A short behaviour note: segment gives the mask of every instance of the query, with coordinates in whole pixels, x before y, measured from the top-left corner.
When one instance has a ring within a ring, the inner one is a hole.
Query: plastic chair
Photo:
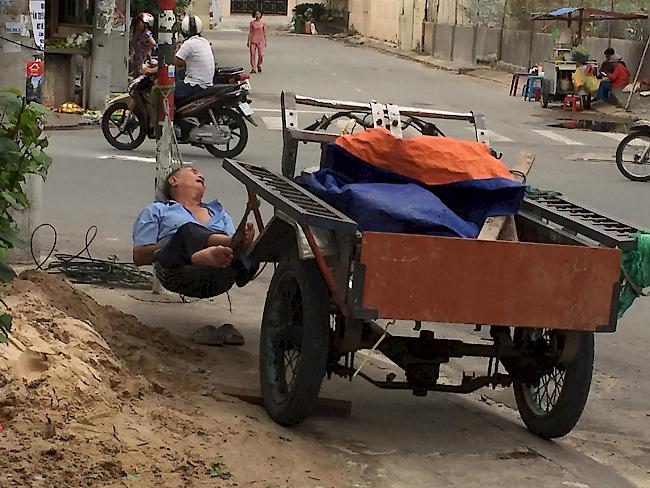
[[[535,89],[539,88],[541,90],[543,80],[543,76],[530,75],[532,76],[528,76],[526,84],[524,88],[524,92],[523,94],[526,101],[532,101],[535,96]]]
[[[563,101],[562,109],[565,111],[570,111],[574,112],[583,110],[582,101],[580,96],[571,95],[567,95]]]

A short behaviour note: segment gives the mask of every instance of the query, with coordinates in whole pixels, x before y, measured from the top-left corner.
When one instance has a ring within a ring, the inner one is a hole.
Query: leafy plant
[[[296,5],[295,10],[296,17],[301,16],[309,20],[319,21],[326,12],[327,8],[324,4],[320,3],[304,3]]]
[[[15,274],[5,261],[9,250],[23,244],[18,236],[18,229],[10,211],[18,211],[28,208],[29,202],[23,187],[26,175],[32,174],[45,178],[52,161],[44,151],[49,142],[43,132],[43,116],[47,110],[41,105],[27,101],[18,90],[0,90],[0,287],[14,278]],[[6,341],[7,335],[11,328],[11,316],[6,313],[0,315],[0,342]]]
[[[222,459],[218,457],[211,462],[209,467],[206,469],[206,473],[212,478],[220,478],[225,480],[230,479],[232,475],[227,469]]]

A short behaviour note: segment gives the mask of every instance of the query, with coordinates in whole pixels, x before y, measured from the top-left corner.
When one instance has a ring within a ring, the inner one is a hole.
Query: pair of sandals
[[[195,330],[190,337],[192,341],[200,345],[217,346],[231,345],[232,346],[243,346],[245,342],[243,335],[231,324],[227,323],[215,328],[215,325],[208,325]]]
[[[252,74],[257,73],[262,73],[262,67],[261,65],[257,67],[257,71],[253,68],[252,68],[250,73]]]

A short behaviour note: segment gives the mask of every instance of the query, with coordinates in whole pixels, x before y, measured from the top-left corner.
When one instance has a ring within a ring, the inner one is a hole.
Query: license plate
[[[244,115],[248,117],[248,116],[252,116],[254,114],[253,110],[248,103],[242,102],[243,103],[239,103],[239,107]]]
[[[243,87],[249,91],[251,91],[251,84],[249,80],[245,80],[243,84]]]

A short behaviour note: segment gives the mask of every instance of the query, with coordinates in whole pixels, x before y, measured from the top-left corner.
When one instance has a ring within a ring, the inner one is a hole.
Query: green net
[[[627,311],[637,297],[641,296],[645,296],[643,289],[650,286],[650,233],[639,231],[636,235],[637,246],[635,250],[624,252],[622,258],[622,267],[625,280],[621,296],[621,300],[619,312],[619,319]]]

